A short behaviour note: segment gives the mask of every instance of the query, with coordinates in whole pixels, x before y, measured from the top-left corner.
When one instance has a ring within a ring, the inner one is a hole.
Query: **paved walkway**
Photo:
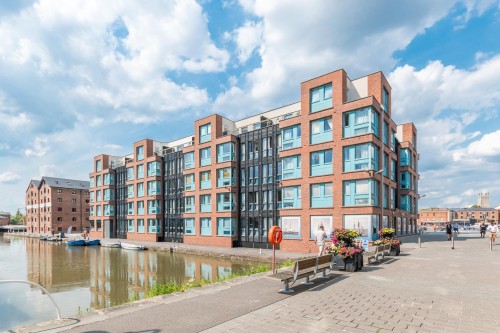
[[[34,327],[19,329],[19,333],[36,331],[53,332],[235,332],[458,332],[500,332],[500,319],[496,319],[500,303],[500,284],[495,280],[500,274],[500,244],[490,251],[487,239],[479,238],[477,232],[462,233],[455,242],[455,250],[443,233],[429,233],[422,236],[422,248],[418,247],[415,237],[405,239],[400,256],[386,260],[382,263],[365,267],[360,273],[336,273],[324,282],[317,278],[315,286],[296,285],[294,295],[285,295],[277,293],[282,283],[263,274],[192,290],[187,292],[148,299],[124,306],[92,313],[82,317],[55,322],[43,323]]]

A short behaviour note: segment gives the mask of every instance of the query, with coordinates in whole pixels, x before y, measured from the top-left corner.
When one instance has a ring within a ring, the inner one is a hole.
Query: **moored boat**
[[[120,243],[121,247],[121,248],[131,250],[145,250],[146,248],[145,246],[141,245],[134,244],[130,243],[126,243],[122,242]]]
[[[121,247],[120,242],[102,242],[99,244],[103,247],[114,248],[119,248]]]
[[[65,243],[69,246],[85,246],[86,244],[85,240],[81,239],[77,239],[79,240],[69,240]]]
[[[87,246],[98,245],[100,244],[100,240],[99,239],[96,239],[92,240],[85,240],[85,245]]]

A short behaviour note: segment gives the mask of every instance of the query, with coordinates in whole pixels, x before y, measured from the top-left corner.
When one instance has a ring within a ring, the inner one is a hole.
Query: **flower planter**
[[[342,270],[345,269],[345,264],[343,259],[341,255],[337,254],[335,254],[333,258],[334,263],[335,263],[337,268]]]
[[[396,245],[398,246],[392,246],[389,253],[389,256],[398,256],[400,253],[400,245]]]
[[[343,260],[345,264],[345,270],[348,272],[354,272],[358,270],[358,262],[357,258],[353,257],[346,257],[348,258],[344,258]]]

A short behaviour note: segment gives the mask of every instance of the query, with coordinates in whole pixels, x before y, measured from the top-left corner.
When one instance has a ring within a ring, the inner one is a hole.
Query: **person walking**
[[[457,222],[456,221],[453,225],[453,230],[455,234],[455,236],[458,236],[459,232],[459,226]]]
[[[323,253],[325,246],[325,241],[327,237],[327,235],[324,229],[324,226],[322,225],[321,224],[319,228],[316,232],[315,237],[315,243],[318,247],[319,249],[318,256],[321,256]]]
[[[492,243],[495,243],[496,237],[497,231],[498,233],[498,228],[495,222],[492,222],[491,225],[489,225],[487,229],[490,233],[490,236]]]
[[[447,222],[446,225],[446,233],[449,241],[450,239],[451,241],[452,231],[452,226],[450,222]]]
[[[480,226],[480,237],[483,238],[485,237],[486,229],[487,228],[484,222],[482,222]]]

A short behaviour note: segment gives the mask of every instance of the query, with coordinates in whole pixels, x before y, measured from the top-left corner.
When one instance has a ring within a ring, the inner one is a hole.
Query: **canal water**
[[[0,233],[0,280],[27,280],[41,285],[48,290],[60,308],[63,317],[69,317],[84,313],[94,309],[100,309],[125,303],[133,300],[142,299],[154,283],[173,281],[180,283],[204,280],[216,281],[233,273],[238,273],[253,264],[222,259],[154,251],[134,251],[117,248],[103,248],[99,246],[81,247],[70,247],[63,243],[41,241],[37,239],[7,236]],[[0,283],[0,332],[24,325],[51,320],[57,318],[57,311],[47,296],[41,293],[40,289],[26,284],[12,283]]]

